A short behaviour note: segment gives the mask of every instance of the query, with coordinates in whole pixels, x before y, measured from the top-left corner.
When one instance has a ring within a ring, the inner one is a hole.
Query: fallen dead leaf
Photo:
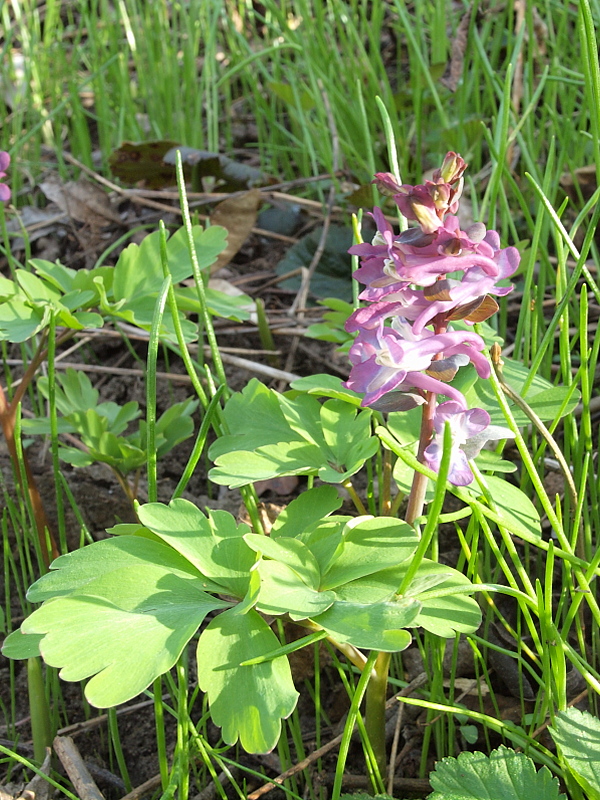
[[[471,14],[471,10],[469,10],[462,17],[452,42],[451,59],[444,75],[440,78],[440,82],[451,91],[455,92],[462,76],[464,63],[464,59],[467,48],[468,40],[468,36]]]
[[[211,224],[224,226],[228,230],[227,246],[210,269],[212,274],[230,262],[233,257],[240,249],[250,234],[256,223],[259,208],[262,201],[261,193],[254,189],[237,196],[226,199],[216,206],[211,216]]]
[[[573,200],[578,204],[579,200],[577,186],[584,200],[588,200],[596,190],[597,186],[596,167],[595,163],[576,169],[573,174],[564,172],[560,178],[560,184],[563,189],[569,196]]]
[[[133,185],[142,182],[145,187],[151,189],[157,189],[167,186],[172,186],[176,184],[175,166],[164,162],[163,157],[174,148],[178,147],[177,143],[170,140],[161,141],[131,142],[125,142],[117,149],[110,154],[109,163],[112,173],[126,184]]]
[[[23,206],[7,223],[7,230],[11,233],[17,233],[23,230],[27,230],[28,241],[32,242],[52,233],[58,224],[67,222],[67,217],[64,211],[60,210],[53,203],[43,209],[32,206]],[[26,246],[23,238],[11,238],[11,246],[13,250],[23,250]]]
[[[112,207],[106,193],[96,185],[82,178],[76,181],[70,181],[63,184],[57,176],[50,176],[39,184],[46,197],[54,203],[74,220],[88,225],[92,228],[99,228],[111,223],[123,224],[118,214]]]

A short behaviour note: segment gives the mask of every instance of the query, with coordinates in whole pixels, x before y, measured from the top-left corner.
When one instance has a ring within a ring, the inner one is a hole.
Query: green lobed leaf
[[[558,779],[544,766],[538,772],[531,758],[502,746],[488,756],[480,752],[463,752],[456,758],[445,758],[438,762],[429,779],[434,791],[427,800],[533,800],[533,798],[547,800],[566,800],[566,796],[559,793]]]
[[[136,308],[140,297],[152,295],[159,292],[163,281],[163,276],[160,252],[160,231],[155,231],[144,238],[140,245],[132,243],[122,252],[114,268],[113,293],[115,301],[125,300],[132,309]],[[212,264],[225,247],[227,231],[218,225],[205,230],[199,226],[193,226],[192,232],[200,269],[204,269]],[[192,276],[192,265],[190,261],[185,228],[181,227],[167,242],[167,255],[170,271],[174,285]]]
[[[495,476],[486,476],[485,480],[496,508],[495,510],[489,508],[484,502],[476,507],[486,516],[512,533],[535,544],[542,536],[539,513],[527,495],[517,487],[502,478]],[[481,499],[481,492],[475,483],[463,488],[472,498]]]
[[[9,300],[0,304],[0,340],[7,340],[14,343],[18,343],[26,341],[49,324],[50,311],[47,305],[41,305],[33,306],[19,296],[15,296]]]
[[[294,569],[281,562],[261,560],[257,567],[261,580],[260,591],[257,601],[257,608],[265,613],[278,615],[288,613],[295,620],[300,620],[320,614],[332,605],[336,599],[333,592],[320,592],[306,584]]]
[[[295,571],[305,585],[314,589],[318,589],[320,578],[320,571],[318,563],[313,555],[303,542],[296,539],[284,538],[278,541],[270,536],[249,533],[244,535],[244,540],[250,548],[261,555],[286,565]]]
[[[23,419],[21,424],[23,433],[27,435],[50,435],[52,431],[51,428],[51,420],[47,417],[31,418]],[[77,430],[70,422],[63,417],[59,417],[57,421],[57,429],[58,433],[72,433]]]
[[[265,446],[258,451],[233,450],[217,458],[217,466],[210,470],[209,477],[214,483],[234,488],[238,488],[257,481],[269,480],[278,476],[307,475],[316,475],[321,462],[318,449],[313,445],[300,442],[291,442]]]
[[[110,402],[102,403],[96,406],[96,412],[108,420],[108,431],[116,435],[120,435],[125,431],[129,424],[140,416],[139,404],[135,401],[130,401],[123,406]]]
[[[536,375],[524,399],[534,412],[545,422],[556,419],[566,398],[571,396],[562,412],[562,416],[571,413],[580,401],[580,392],[567,387],[555,386],[541,376]],[[489,381],[478,377],[464,394],[470,407],[481,407],[489,412],[492,424],[505,426],[506,422]],[[529,369],[519,362],[506,358],[503,367],[503,377],[506,382],[517,394],[521,394],[522,388],[529,375]],[[530,419],[511,399],[506,398],[517,425],[522,426],[532,424]]]
[[[288,505],[278,516],[273,525],[270,535],[272,539],[281,538],[290,538],[298,536],[303,532],[318,524],[327,516],[341,507],[343,501],[340,497],[336,488],[331,486],[321,486],[305,491],[293,500]]]
[[[146,461],[146,451],[124,439],[115,435],[109,431],[105,431],[98,436],[93,434],[81,434],[82,441],[87,445],[90,458],[101,463],[105,463],[125,474],[144,465]],[[76,463],[79,459],[73,460],[71,448],[60,448],[59,454],[62,459],[71,463]]]
[[[326,567],[321,583],[321,590],[335,588],[355,579],[404,562],[412,556],[418,544],[418,536],[412,527],[403,521],[388,517],[357,517],[345,526],[331,561]]]
[[[388,415],[387,426],[389,430],[400,443],[404,446],[409,445],[419,440],[422,413],[422,409],[418,407],[408,411],[402,412],[393,412]]]
[[[202,588],[208,591],[220,590],[217,585],[205,580],[191,563],[172,548],[158,541],[154,541],[138,536],[127,535],[132,527],[139,531],[141,525],[129,526],[127,532],[119,537],[99,541],[55,559],[50,566],[50,571],[37,580],[28,590],[27,597],[30,602],[39,603],[54,597],[69,595],[102,575],[127,567],[142,566],[146,564],[166,567],[174,574],[194,577],[202,581]]]
[[[248,590],[249,572],[256,559],[255,553],[248,547],[242,536],[250,530],[247,525],[237,523],[232,515],[222,510],[208,512],[208,518],[193,503],[178,497],[167,506],[161,503],[151,503],[138,507],[138,517],[143,524],[181,554],[203,574],[238,598],[243,598]]]
[[[18,288],[15,282],[1,275],[0,276],[0,300],[4,301],[18,293]]]
[[[60,445],[59,450],[59,456],[61,460],[75,467],[84,467],[92,465],[94,462],[98,460],[95,453],[89,451],[85,452],[74,447],[68,447]]]
[[[207,693],[212,717],[215,724],[221,727],[224,741],[232,745],[238,741],[247,752],[264,753],[273,749],[281,733],[281,719],[289,716],[295,707],[298,695],[294,687],[288,660],[283,656],[256,665],[240,667],[240,663],[273,651],[280,646],[279,641],[259,614],[250,609],[246,615],[224,612],[211,621],[199,638],[197,650],[198,680],[201,689]]]
[[[374,572],[368,575],[348,582],[335,588],[335,594],[337,599],[360,603],[375,603],[390,600],[397,592],[402,580],[405,571],[401,565]]]
[[[235,394],[228,400],[223,411],[223,416],[230,434],[219,438],[210,448],[209,457],[218,463],[221,455],[238,450],[252,451],[262,446],[287,441],[306,442],[300,435],[292,437],[289,426],[279,404],[277,395],[256,379],[252,379],[241,392]],[[252,425],[248,424],[248,419],[252,419]]]
[[[99,397],[99,392],[95,389],[86,373],[81,371],[77,371],[69,367],[64,373],[58,373],[55,390],[56,404],[59,411],[66,416],[75,411],[85,412],[96,407]],[[48,378],[43,376],[38,379],[37,385],[44,397],[48,400],[49,394]]]
[[[600,720],[588,712],[572,707],[556,713],[554,725],[549,729],[553,739],[560,749],[563,758],[579,784],[581,785],[590,800],[598,800],[600,796]]]
[[[56,289],[64,293],[71,292],[74,288],[74,281],[77,275],[78,271],[67,267],[59,262],[52,262],[42,259],[32,258],[28,262],[34,269],[38,276],[44,279]]]
[[[33,634],[25,635],[19,628],[7,636],[4,641],[1,650],[2,654],[7,658],[17,660],[21,660],[40,656],[40,643],[44,636],[43,634]]]
[[[16,278],[23,292],[31,302],[37,303],[60,304],[62,296],[62,292],[43,281],[31,272],[21,269],[16,269]]]
[[[517,471],[517,464],[506,460],[493,451],[484,449],[480,453],[475,460],[477,466],[483,473],[487,471],[505,473],[513,473]]]
[[[292,389],[320,397],[330,397],[336,399],[342,400],[354,406],[360,406],[363,396],[355,392],[342,386],[342,379],[336,376],[325,374],[318,374],[297,379],[290,384]]]
[[[420,609],[420,603],[412,598],[395,602],[369,603],[365,604],[342,601],[337,601],[327,610],[318,616],[312,618],[313,622],[321,626],[338,641],[348,643],[360,648],[374,649],[385,652],[398,652],[408,647],[412,639],[410,633],[404,629],[413,623]]]
[[[327,518],[323,521],[300,535],[301,540],[305,543],[318,562],[321,573],[323,574],[331,563],[332,559],[342,540],[342,534],[347,523],[355,518],[346,516],[336,515]]]
[[[63,295],[61,299],[61,305],[63,306],[71,312],[76,312],[78,308],[89,307],[97,297],[97,293],[91,290],[74,290]]]
[[[275,393],[253,379],[243,391],[230,399],[224,409],[224,414],[230,433],[217,440],[209,450],[209,456],[217,463],[210,473],[211,479],[217,483],[238,487],[256,481],[284,475],[317,474],[325,482],[341,483],[361,468],[365,460],[377,451],[378,439],[370,434],[371,411],[366,409],[357,414],[356,409],[342,401],[330,400],[322,405],[313,397],[306,395],[291,397]],[[252,425],[246,424],[248,419],[252,419]]]
[[[478,602],[468,594],[478,588],[465,576],[456,570],[439,563],[424,559],[408,589],[405,596],[417,599],[421,604],[421,609],[414,623],[414,627],[421,627],[442,638],[452,638],[456,632],[473,633],[481,624],[482,614]],[[444,592],[455,589],[457,594],[446,594],[436,597],[435,591]]]
[[[229,606],[225,602],[214,598],[204,592],[201,580],[191,575],[173,573],[168,565],[136,564],[106,573],[65,597],[59,597],[46,602],[22,624],[24,634],[46,634],[39,647],[46,664],[61,668],[60,677],[69,681],[80,681],[91,677],[84,693],[91,704],[98,707],[111,707],[127,701],[139,694],[157,677],[170,669],[176,662],[185,646],[210,611]]]

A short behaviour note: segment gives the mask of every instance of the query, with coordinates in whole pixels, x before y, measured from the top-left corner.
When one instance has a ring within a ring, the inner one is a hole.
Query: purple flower
[[[447,386],[439,380],[451,372],[453,378],[456,370],[453,366],[472,362],[480,376],[485,378],[489,376],[489,364],[481,352],[485,343],[477,334],[463,331],[453,331],[437,334],[425,329],[419,335],[415,335],[408,321],[401,317],[395,317],[391,327],[384,327],[383,319],[379,320],[376,327],[361,329],[349,352],[349,357],[353,367],[345,385],[354,391],[366,394],[361,404],[366,407],[387,393],[402,386],[416,387],[428,391],[440,391],[450,397],[454,396]],[[459,392],[454,398],[462,401],[462,396]],[[428,372],[427,376],[420,375],[423,371]],[[431,379],[422,383],[425,376]],[[444,364],[437,364],[440,357]],[[455,357],[459,357],[458,361],[451,361]]]
[[[424,452],[425,464],[438,473],[443,453],[443,441],[445,422],[449,422],[451,433],[451,443],[450,466],[448,479],[453,485],[462,486],[470,484],[474,478],[469,461],[478,455],[487,441],[515,437],[508,428],[490,425],[490,416],[484,409],[476,408],[467,410],[458,403],[451,400],[438,405],[434,418],[434,438]]]
[[[0,151],[0,179],[6,177],[6,170],[10,164],[10,155],[4,151]],[[11,192],[9,188],[6,184],[0,182],[0,202],[8,202],[11,196]]]
[[[463,174],[467,166],[463,159],[454,152],[449,152],[445,157],[442,167],[434,172],[431,180],[426,180],[423,185],[413,186],[405,184],[400,186],[398,193],[393,197],[400,211],[407,219],[416,220],[424,232],[429,233],[435,232],[442,224],[444,218],[448,213],[455,214],[458,209],[464,183]],[[388,191],[392,188],[392,182],[380,179],[378,186],[382,183]]]
[[[379,228],[371,244],[361,243],[350,248],[350,254],[361,256],[361,266],[354,274],[355,279],[367,287],[361,294],[361,298],[370,302],[377,302],[389,294],[402,289],[411,284],[430,287],[442,276],[459,271],[464,272],[476,268],[495,281],[515,271],[518,265],[520,256],[516,248],[499,249],[499,238],[495,231],[486,231],[482,224],[477,223],[465,231],[460,230],[458,217],[449,214],[434,233],[425,233],[419,228],[410,228],[396,237],[380,209],[375,208],[373,214]]]
[[[392,197],[399,193],[402,188],[392,173],[376,173],[372,184],[375,184],[380,193],[386,196]]]
[[[461,156],[450,150],[446,155],[441,168],[433,173],[432,180],[437,183],[441,181],[452,184],[459,182],[463,179],[463,175],[468,165]]]
[[[481,408],[468,409],[465,397],[450,385],[460,367],[472,363],[481,378],[489,378],[490,366],[483,354],[484,341],[470,330],[453,331],[449,323],[459,319],[471,324],[488,319],[499,307],[491,295],[505,296],[513,287],[499,287],[497,283],[515,274],[521,258],[516,247],[501,248],[498,234],[478,222],[461,231],[457,213],[464,182],[465,161],[451,151],[431,179],[418,186],[400,184],[391,173],[378,173],[374,180],[382,194],[392,195],[402,214],[418,224],[396,235],[378,207],[372,213],[378,229],[371,243],[355,244],[349,252],[360,257],[360,267],[352,276],[366,287],[358,296],[368,304],[355,310],[346,323],[346,331],[357,334],[348,354],[353,367],[345,386],[364,395],[361,404],[385,413],[409,409],[425,403],[435,394],[450,398],[434,411],[432,442],[423,442],[425,462],[438,472],[443,453],[443,436],[446,423],[450,424],[451,446],[449,480],[456,485],[468,485],[474,478],[468,461],[479,453],[486,441],[513,436],[508,429],[491,426],[489,414]]]

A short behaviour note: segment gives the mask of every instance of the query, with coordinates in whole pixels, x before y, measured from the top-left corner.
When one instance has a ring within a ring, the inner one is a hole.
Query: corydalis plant
[[[377,173],[374,182],[383,194],[392,196],[403,216],[417,224],[396,235],[378,207],[372,213],[378,229],[371,243],[354,244],[349,253],[361,256],[361,265],[353,277],[366,287],[359,297],[368,304],[356,310],[347,321],[346,330],[358,334],[349,352],[352,368],[346,387],[365,395],[361,405],[387,412],[423,406],[423,419],[418,458],[436,471],[439,467],[445,423],[449,422],[452,440],[449,479],[455,485],[468,485],[474,478],[467,459],[475,457],[487,441],[511,436],[510,430],[491,426],[489,414],[483,409],[468,409],[464,396],[450,384],[460,367],[472,363],[481,378],[489,377],[490,365],[483,353],[484,341],[477,333],[467,330],[452,330],[451,321],[463,320],[469,325],[486,320],[499,309],[492,295],[503,296],[513,288],[497,284],[515,273],[521,257],[516,247],[501,248],[498,233],[476,222],[463,231],[457,214],[464,183],[463,175],[467,165],[459,155],[449,151],[440,169],[422,185],[399,184],[390,173]],[[449,399],[438,404],[439,394]]]

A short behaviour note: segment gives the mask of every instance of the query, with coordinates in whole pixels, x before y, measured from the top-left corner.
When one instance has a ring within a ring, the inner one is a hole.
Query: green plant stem
[[[19,457],[15,435],[16,419],[20,406],[13,407],[12,403],[8,405],[4,391],[0,385],[0,422],[17,479],[20,484],[22,492],[28,494],[33,512],[43,564],[48,567],[51,561],[59,555],[59,550],[50,528],[41,497],[25,452],[20,453],[25,475],[21,474],[19,467]],[[48,548],[46,538],[46,531],[48,531],[50,542],[50,551]]]
[[[386,516],[391,515],[392,510],[391,493],[392,471],[392,455],[390,450],[382,449],[382,481],[380,505],[380,511],[381,515]]]
[[[273,351],[277,350],[275,344],[266,313],[264,302],[262,298],[256,298],[255,302],[259,337],[263,348],[268,351]],[[280,357],[272,352],[266,357],[270,365],[275,368],[280,367]]]
[[[342,483],[342,486],[348,491],[349,495],[360,515],[367,515],[368,512],[357,493],[351,481],[348,479]]]
[[[46,357],[48,352],[46,345],[47,332],[43,332],[37,350],[27,368],[9,404],[3,388],[0,385],[0,423],[7,445],[8,451],[18,479],[21,483],[21,490],[29,495],[33,511],[43,562],[47,568],[52,560],[59,556],[60,552],[50,526],[39,491],[25,452],[21,453],[26,475],[22,476],[18,467],[19,460],[15,438],[15,427],[21,401],[39,367]],[[74,331],[69,330],[63,333],[56,341],[57,346],[74,336]],[[47,546],[46,531],[50,542],[50,551]]]
[[[115,707],[108,709],[107,715],[109,732],[113,749],[123,781],[124,781],[127,792],[131,792],[132,786],[129,776],[121,743],[116,712]]]
[[[157,754],[161,779],[161,785],[164,792],[168,786],[169,778],[168,762],[164,718],[164,709],[162,697],[162,676],[154,679],[153,687],[155,726],[157,742]]]
[[[171,286],[171,277],[169,273],[164,279],[155,307],[148,347],[146,378],[147,424],[147,439],[146,443],[148,479],[148,496],[149,502],[157,502],[157,473],[156,428],[156,378],[159,336],[168,292]],[[161,236],[165,236],[164,229],[161,229]]]
[[[41,765],[46,755],[46,748],[52,747],[53,736],[47,699],[45,690],[40,657],[27,659],[27,676],[32,735],[34,750],[34,758]]]
[[[377,656],[371,677],[369,681],[366,693],[366,706],[365,725],[369,741],[373,749],[377,765],[382,776],[386,774],[387,761],[385,729],[385,710],[389,669],[391,658],[391,653],[380,652]]]
[[[40,770],[40,768],[33,762],[0,744],[0,753],[18,762],[27,768],[31,770],[37,775],[43,778],[48,783],[71,800],[81,800],[77,796],[72,793],[65,787],[60,784],[53,778]]]

